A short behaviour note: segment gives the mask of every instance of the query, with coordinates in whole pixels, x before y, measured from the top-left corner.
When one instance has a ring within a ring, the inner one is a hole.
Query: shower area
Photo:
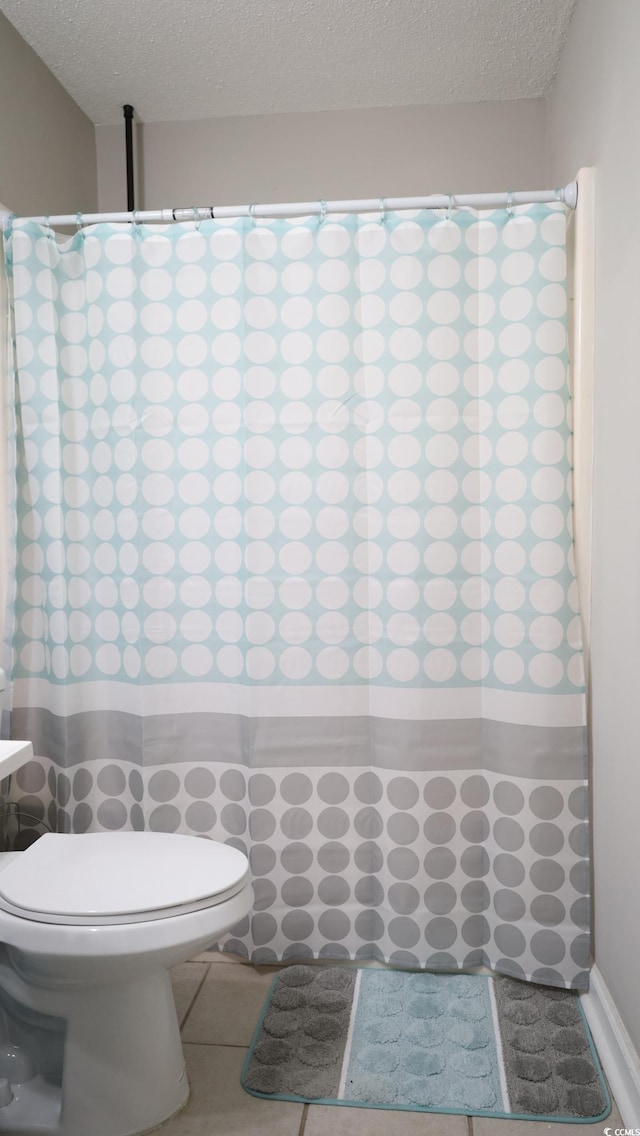
[[[234,845],[249,856],[255,896],[253,913],[220,942],[220,948],[259,963],[306,958],[377,960],[403,967],[450,971],[479,966],[552,986],[587,989],[590,963],[588,785],[583,637],[574,550],[572,386],[569,364],[567,234],[574,224],[575,186],[547,193],[308,205],[307,209],[182,210],[178,217],[78,218],[71,236],[59,235],[56,218],[4,218],[10,358],[7,388],[9,577],[3,664],[11,680],[7,733],[32,741],[36,759],[12,780],[10,798],[22,815],[19,842],[23,847],[46,829],[76,833],[130,829],[188,833]]]

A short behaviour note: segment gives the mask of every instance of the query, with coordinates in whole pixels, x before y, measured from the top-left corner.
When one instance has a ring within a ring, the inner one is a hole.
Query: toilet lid
[[[131,921],[133,916],[153,918],[150,914],[191,905],[236,890],[247,876],[248,862],[243,853],[230,846],[198,837],[152,832],[45,834],[26,851],[16,856],[0,873],[0,906],[24,910],[25,916],[52,922],[74,919],[109,919]]]

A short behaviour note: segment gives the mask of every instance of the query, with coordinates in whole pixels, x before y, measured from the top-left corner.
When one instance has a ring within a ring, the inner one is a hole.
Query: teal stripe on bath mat
[[[361,971],[361,985],[343,1096],[353,1101],[417,1107],[436,1111],[444,1107],[464,1113],[492,1110],[504,1111],[490,999],[487,979],[475,976],[420,973],[416,974],[370,969]]]
[[[578,996],[572,992],[545,988],[516,980],[475,975],[415,973],[380,969],[296,965],[283,970],[274,980],[243,1067],[241,1082],[248,1093],[265,1098],[357,1107],[574,1123],[597,1122],[608,1115],[612,1105]],[[528,1035],[536,1052],[523,1049]]]

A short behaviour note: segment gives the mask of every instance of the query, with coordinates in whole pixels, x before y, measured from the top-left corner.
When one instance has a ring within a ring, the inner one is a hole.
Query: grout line
[[[215,1048],[239,1048],[246,1051],[250,1046],[250,1041],[244,1044],[238,1043],[218,1042],[196,1041],[192,1041],[182,1038],[183,1045],[190,1045],[203,1046]]]
[[[473,1120],[472,1116],[468,1115],[467,1118],[467,1124],[468,1136],[474,1136],[473,1125]]]
[[[180,1032],[185,1027],[196,1000],[213,964],[211,963],[205,965],[206,969],[189,1004],[187,1009],[180,1024]]]
[[[298,1136],[304,1136],[309,1108],[309,1103],[304,1103],[303,1108],[300,1126]]]

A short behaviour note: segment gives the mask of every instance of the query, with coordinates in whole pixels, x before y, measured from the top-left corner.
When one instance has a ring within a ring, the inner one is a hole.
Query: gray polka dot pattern
[[[61,774],[47,759],[37,759],[16,773],[13,795],[23,810],[68,832],[150,830],[194,834],[230,843],[248,854],[256,893],[253,918],[230,932],[220,945],[258,962],[312,957],[365,959],[378,958],[402,966],[451,969],[483,963],[507,975],[560,986],[588,987],[590,877],[582,782],[560,780],[542,785],[500,774],[459,772],[399,774],[385,770],[308,768],[304,773],[274,767],[253,771],[219,762],[194,762],[147,768],[98,761]],[[25,822],[25,833],[42,831],[35,820]]]
[[[608,1105],[599,1070],[593,1058],[576,996],[570,991],[545,990],[539,986],[518,984],[509,979],[497,979],[493,985],[500,1025],[503,1059],[511,1109],[516,1113],[564,1117],[568,1116],[595,1119],[607,1113]]]
[[[335,1096],[339,1084],[341,1064],[347,1040],[356,971],[292,966],[280,974],[278,983],[271,995],[261,1034],[252,1051],[252,1062],[243,1083],[249,1090],[268,1094],[287,1092],[311,1099]]]

